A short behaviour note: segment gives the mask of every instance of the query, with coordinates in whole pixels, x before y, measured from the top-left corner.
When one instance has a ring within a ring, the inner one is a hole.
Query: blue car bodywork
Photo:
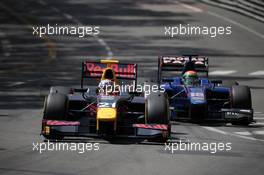
[[[171,56],[163,56],[159,57],[158,81],[161,87],[165,89],[169,97],[171,113],[171,120],[213,121],[232,122],[230,123],[240,122],[246,124],[250,124],[253,120],[253,110],[250,106],[246,108],[242,106],[241,108],[232,106],[232,96],[233,90],[238,87],[231,87],[222,85],[222,80],[217,80],[213,81],[208,78],[208,59],[203,57],[193,56],[185,56],[181,57]],[[205,73],[204,77],[199,78],[199,80],[196,84],[190,85],[185,85],[183,81],[182,74],[189,70],[193,70],[198,72]],[[171,74],[167,76],[164,76],[164,72],[170,72]],[[250,97],[250,105],[251,103],[251,95]],[[237,86],[238,84],[234,85]]]

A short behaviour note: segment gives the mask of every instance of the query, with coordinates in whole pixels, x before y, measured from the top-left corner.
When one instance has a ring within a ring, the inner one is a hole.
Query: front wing
[[[233,122],[248,121],[249,123],[254,121],[253,118],[253,113],[254,113],[253,109],[248,109],[228,108],[221,108],[219,109],[208,109],[207,113],[206,111],[206,116],[199,116],[205,121],[210,121],[229,122]],[[192,119],[192,116],[188,116],[188,109],[183,110],[181,109],[176,109],[176,108],[172,106],[171,109],[171,113],[172,119],[177,120],[185,120]],[[181,117],[179,117],[179,114],[181,114]]]
[[[100,137],[101,135],[95,132],[92,128],[92,126],[84,125],[80,125],[82,124],[78,121],[68,121],[48,120],[43,120],[42,122],[42,126],[41,135],[48,136],[53,135],[66,136],[70,136],[79,137],[77,136],[86,137]],[[170,132],[170,124],[167,125],[163,124],[133,124],[131,127],[133,128],[134,132],[135,133],[127,135],[129,134],[116,133],[112,135],[115,137],[123,137],[134,138],[147,139],[161,137],[161,136],[165,138],[169,136]]]
[[[225,108],[221,109],[221,112],[223,120],[232,122],[232,121],[236,122],[234,121],[242,121],[247,120],[245,121],[253,122],[253,110],[251,109],[240,109],[232,108],[224,109]]]

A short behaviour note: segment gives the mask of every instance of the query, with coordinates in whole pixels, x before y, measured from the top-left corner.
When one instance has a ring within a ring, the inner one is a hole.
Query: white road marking
[[[209,72],[209,75],[227,75],[232,74],[238,72],[234,70],[217,70],[215,71]]]
[[[264,122],[257,122],[253,124],[250,125],[253,126],[264,126]]]
[[[201,127],[207,130],[211,131],[225,135],[233,136],[236,137],[245,139],[255,141],[259,141],[264,142],[264,140],[251,137],[237,134],[223,131],[212,127]]]
[[[217,17],[233,24],[238,26],[243,29],[261,38],[264,38],[264,34],[262,34],[244,25],[229,18],[227,18],[216,13],[209,11],[208,10],[208,14],[212,15],[213,16]]]
[[[243,131],[245,132],[233,132],[236,134],[247,136],[251,135],[253,134],[247,131]]]
[[[254,134],[259,135],[264,135],[264,130],[260,131],[254,131]]]
[[[258,76],[263,76],[264,74],[264,70],[261,70],[257,71],[249,73],[249,75]]]
[[[250,132],[246,131],[242,132],[233,132],[236,134],[247,136],[254,135],[252,134],[259,135],[264,135],[264,130],[259,130],[261,131],[254,131]]]
[[[179,3],[180,5],[195,12],[202,12],[203,10],[199,8],[186,4],[182,3]]]
[[[210,131],[216,132],[224,135],[226,135],[228,134],[224,131],[211,127],[202,127]]]

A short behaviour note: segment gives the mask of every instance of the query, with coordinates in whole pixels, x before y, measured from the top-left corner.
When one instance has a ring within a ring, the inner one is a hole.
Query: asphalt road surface
[[[63,0],[29,0],[25,1],[11,0],[1,0],[0,5],[0,92],[0,174],[54,174],[58,175],[75,174],[128,174],[169,174],[173,175],[206,174],[255,174],[263,174],[264,170],[264,49],[264,24],[247,17],[225,10],[194,1],[138,0]],[[80,81],[80,63],[87,59],[96,59],[115,56],[116,59],[139,63],[139,77],[154,79],[156,74],[157,56],[167,54],[178,55],[187,53],[192,53],[208,56],[210,60],[210,74],[211,78],[233,79],[251,87],[256,123],[246,127],[228,125],[206,126],[187,123],[175,123],[172,128],[174,141],[200,142],[211,143],[218,142],[231,143],[233,148],[229,151],[219,151],[213,154],[207,151],[176,151],[172,154],[163,144],[138,144],[127,142],[110,143],[100,139],[100,151],[88,151],[82,154],[72,151],[46,151],[41,154],[33,148],[32,143],[42,142],[43,138],[39,135],[41,123],[43,99],[51,85],[78,86]],[[32,35],[32,26],[41,26],[51,24],[79,26],[83,25],[92,26],[100,26],[101,32],[98,37],[54,36],[42,38]],[[164,26],[176,26],[180,24],[186,24],[204,26],[232,26],[232,34],[212,38],[208,36],[180,36],[172,38],[164,37]]]

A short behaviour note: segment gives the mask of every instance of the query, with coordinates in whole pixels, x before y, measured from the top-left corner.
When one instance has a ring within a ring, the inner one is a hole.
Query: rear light
[[[50,133],[50,127],[49,126],[45,126],[43,129],[43,134],[45,135],[49,135]]]

